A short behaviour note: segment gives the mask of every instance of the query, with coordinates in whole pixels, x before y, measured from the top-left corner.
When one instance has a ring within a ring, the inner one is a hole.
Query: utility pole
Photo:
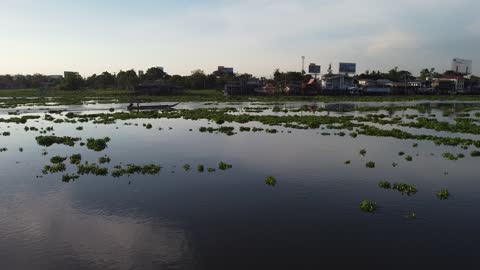
[[[302,71],[301,71],[303,76],[304,73],[305,75],[305,56],[300,57],[302,58]]]

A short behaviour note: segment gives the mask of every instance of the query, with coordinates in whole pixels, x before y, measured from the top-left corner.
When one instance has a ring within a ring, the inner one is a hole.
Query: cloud
[[[421,37],[413,33],[398,31],[387,31],[378,36],[372,38],[372,39],[368,46],[367,50],[369,54],[375,54],[380,53],[391,52],[395,50],[404,49],[418,49],[421,45]]]

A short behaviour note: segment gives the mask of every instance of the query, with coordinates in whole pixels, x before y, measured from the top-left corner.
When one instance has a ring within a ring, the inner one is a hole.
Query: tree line
[[[293,71],[283,72],[278,69],[274,71],[272,76],[268,79],[264,78],[257,78],[250,74],[230,74],[218,71],[207,74],[202,70],[193,70],[189,76],[175,75],[169,75],[161,68],[157,67],[153,67],[148,69],[145,73],[140,75],[134,70],[121,71],[115,74],[106,71],[100,74],[94,74],[88,77],[84,78],[77,73],[66,73],[64,77],[47,76],[39,74],[21,76],[21,75],[14,76],[6,75],[0,76],[0,89],[38,88],[45,87],[62,90],[97,89],[112,89],[133,90],[139,83],[154,82],[160,81],[164,83],[187,89],[222,89],[227,82],[236,81],[261,80],[276,85],[281,85],[305,82],[313,78],[311,75]],[[387,72],[373,71],[365,71],[364,73],[354,76],[355,80],[368,79],[376,80],[383,79],[398,82],[410,81],[417,79],[409,71],[401,70],[396,67]],[[417,77],[423,80],[445,76],[462,75],[452,71],[447,71],[441,74],[436,72],[434,68],[424,68]],[[479,81],[479,77],[472,76],[471,80]]]

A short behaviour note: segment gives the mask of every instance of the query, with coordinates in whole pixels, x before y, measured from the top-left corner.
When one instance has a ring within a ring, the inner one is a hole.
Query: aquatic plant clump
[[[107,149],[107,144],[110,140],[110,138],[108,137],[106,137],[102,139],[97,139],[91,138],[87,139],[87,144],[86,144],[88,149],[93,150],[97,152],[103,151],[106,147]]]
[[[42,169],[43,174],[53,173],[64,172],[66,169],[66,167],[64,163],[57,163],[59,164],[45,165],[43,169],[43,171]]]
[[[391,183],[387,181],[382,181],[378,183],[378,186],[385,189],[390,189],[391,187]]]
[[[81,154],[75,154],[71,156],[70,157],[70,163],[75,165],[79,165],[81,162],[82,158]]]
[[[189,164],[185,164],[183,167],[185,171],[190,171],[191,167]]]
[[[273,186],[275,186],[277,182],[278,181],[274,178],[276,177],[271,176],[267,176],[265,181],[266,185]]]
[[[393,185],[393,189],[398,191],[402,193],[402,194],[406,194],[409,196],[417,193],[418,191],[416,187],[415,186],[404,183],[394,183]]]
[[[102,164],[110,163],[111,161],[110,157],[106,156],[101,157],[99,159],[99,163]]]
[[[197,171],[200,172],[204,172],[204,165],[198,165],[197,167]]]
[[[374,202],[369,200],[365,200],[361,202],[360,206],[359,206],[362,211],[369,213],[375,213],[375,212],[377,209],[377,204]]]
[[[448,189],[442,189],[436,193],[437,197],[441,200],[445,200],[449,198],[450,197],[450,193],[449,193]]]
[[[98,176],[106,176],[108,173],[108,169],[106,168],[100,167],[96,164],[93,163],[91,164],[87,162],[84,164],[82,164],[78,166],[78,168],[77,173],[81,175],[87,175],[92,174]]]
[[[413,159],[410,155],[406,157],[405,156],[405,160],[409,162],[413,161]]]
[[[51,158],[50,161],[51,163],[56,164],[64,162],[67,158],[68,157],[55,156]]]
[[[116,171],[115,169],[112,173],[113,178],[114,177],[120,177],[124,175],[142,174],[145,175],[154,175],[159,173],[161,169],[161,166],[154,164],[150,164],[142,166],[139,165],[129,164],[124,168],[121,165],[115,166]]]
[[[366,163],[366,167],[369,168],[375,168],[376,164],[375,166],[375,162],[371,161],[370,161]]]
[[[68,174],[64,174],[62,177],[62,181],[65,182],[70,182],[70,181],[78,179],[79,177],[78,175]]]
[[[49,147],[53,145],[54,144],[58,144],[70,146],[74,146],[77,141],[81,140],[80,138],[76,138],[67,136],[62,137],[52,136],[39,136],[35,138],[38,144],[42,146]]]
[[[471,157],[480,157],[480,151],[472,151],[471,153]]]
[[[220,162],[218,165],[218,168],[221,170],[225,170],[229,169],[233,167],[231,164],[228,164],[224,162]]]

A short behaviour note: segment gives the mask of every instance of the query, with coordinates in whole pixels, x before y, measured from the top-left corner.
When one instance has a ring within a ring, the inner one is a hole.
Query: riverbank
[[[18,89],[14,90],[0,90],[0,107],[9,108],[13,108],[20,105],[32,104],[37,105],[71,105],[82,104],[86,102],[93,101],[97,103],[128,103],[138,99],[143,102],[246,102],[250,101],[265,102],[287,102],[302,101],[323,102],[327,103],[334,102],[387,102],[426,101],[480,101],[480,96],[460,95],[419,95],[397,96],[286,96],[282,95],[276,96],[224,96],[222,91],[216,90],[187,90],[181,95],[151,96],[143,96],[135,97],[128,91],[111,89],[101,90],[63,91],[55,90],[49,90],[42,93],[37,89]]]

